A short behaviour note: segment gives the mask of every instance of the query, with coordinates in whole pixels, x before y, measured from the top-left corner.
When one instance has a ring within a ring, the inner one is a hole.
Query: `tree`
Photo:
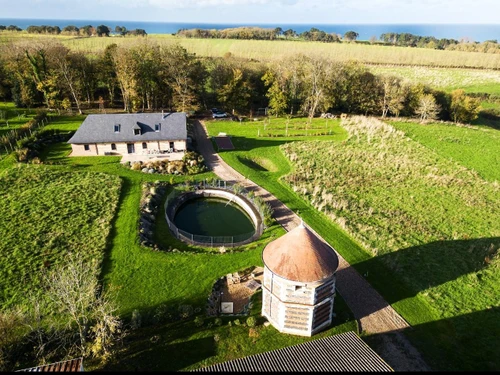
[[[115,32],[123,36],[125,36],[128,32],[127,28],[124,26],[116,26],[115,28]]]
[[[425,94],[420,97],[419,106],[416,108],[415,113],[420,116],[420,121],[423,122],[428,119],[433,120],[437,118],[441,109],[439,105],[437,104],[435,99],[432,94]]]
[[[45,279],[47,298],[53,303],[56,310],[62,314],[61,321],[70,330],[76,329],[78,341],[76,344],[81,356],[87,355],[89,350],[95,356],[101,355],[107,356],[116,340],[121,335],[121,321],[115,314],[116,308],[111,301],[110,294],[102,289],[98,280],[99,268],[96,260],[87,260],[77,254],[69,253],[64,266],[48,274]]]
[[[451,92],[450,115],[454,122],[469,123],[477,118],[481,107],[480,99],[470,97],[466,95],[464,89],[457,89]]]
[[[222,87],[217,94],[217,97],[220,103],[234,111],[241,111],[248,106],[248,100],[251,96],[249,84],[245,78],[242,69],[238,68],[232,68],[232,73],[229,82]]]
[[[383,76],[380,78],[380,82],[382,94],[380,100],[380,104],[382,112],[382,117],[386,117],[389,112],[395,115],[395,116],[399,116],[400,111],[402,110],[404,106],[403,104],[405,100],[407,92],[406,87],[402,84],[401,79],[393,76]]]
[[[108,37],[111,31],[108,26],[102,25],[98,25],[96,29],[96,34],[97,32],[98,37],[102,37],[104,35]]]
[[[85,36],[90,36],[94,34],[95,32],[95,30],[93,26],[91,25],[86,25],[80,28],[80,33]]]
[[[359,36],[359,34],[357,32],[353,31],[347,31],[344,35],[344,39],[348,41],[355,41]]]
[[[269,113],[274,115],[279,116],[284,114],[288,106],[288,102],[286,92],[285,82],[280,83],[280,79],[269,69],[262,78],[266,86],[270,86],[266,94],[269,99],[269,106],[270,108]]]

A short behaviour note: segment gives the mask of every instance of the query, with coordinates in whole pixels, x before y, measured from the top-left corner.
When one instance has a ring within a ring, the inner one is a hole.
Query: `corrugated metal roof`
[[[320,372],[393,372],[393,369],[354,332],[350,331],[344,333],[315,340],[293,346],[258,354],[225,362],[194,370],[194,372]]]
[[[265,248],[262,255],[263,262],[273,273],[283,278],[294,281],[303,282],[312,282],[324,280],[334,274],[338,266],[339,262],[338,257],[333,249],[327,244],[321,240],[302,223],[292,230],[281,237],[269,243]]]
[[[157,141],[166,140],[187,140],[186,115],[183,111],[176,113],[164,113],[116,114],[96,114],[88,115],[84,121],[73,136],[68,142],[75,144],[100,143],[129,142]],[[140,128],[142,134],[134,135],[134,129]],[[159,131],[155,131],[155,124],[160,124]],[[119,125],[119,131],[115,133],[115,125]]]
[[[15,372],[79,372],[83,371],[83,358],[82,357],[64,361],[58,362],[50,364],[43,365],[35,367],[18,370]]]

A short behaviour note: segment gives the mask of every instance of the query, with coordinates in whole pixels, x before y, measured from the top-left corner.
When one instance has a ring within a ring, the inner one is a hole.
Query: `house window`
[[[161,124],[155,124],[155,132],[159,132],[160,130]]]
[[[142,143],[142,148],[145,149],[147,149],[147,143],[145,142]]]
[[[120,131],[121,125],[119,124],[115,124],[114,127],[114,131],[115,133],[119,133]]]
[[[134,130],[134,135],[140,135],[141,134],[141,130],[136,128]]]
[[[116,144],[112,143],[111,146],[111,150],[116,150]]]
[[[87,144],[84,145],[84,150],[87,151],[91,150],[90,149],[89,145]]]

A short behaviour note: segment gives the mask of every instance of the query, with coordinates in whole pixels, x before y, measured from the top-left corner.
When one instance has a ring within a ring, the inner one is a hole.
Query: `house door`
[[[174,148],[174,142],[169,142],[170,153],[171,152],[173,152]]]
[[[129,143],[128,145],[127,143],[127,150],[129,154],[134,153],[135,153],[135,145],[133,143]]]

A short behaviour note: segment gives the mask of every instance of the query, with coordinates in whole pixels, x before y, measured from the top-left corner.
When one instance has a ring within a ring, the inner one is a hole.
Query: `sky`
[[[357,23],[382,24],[421,23],[444,23],[495,24],[499,23],[500,0],[0,0],[0,18],[70,19],[75,20],[111,20],[134,21],[167,22],[220,23],[228,24],[245,23],[274,24],[278,23],[299,24],[307,23],[322,24],[353,24]]]

